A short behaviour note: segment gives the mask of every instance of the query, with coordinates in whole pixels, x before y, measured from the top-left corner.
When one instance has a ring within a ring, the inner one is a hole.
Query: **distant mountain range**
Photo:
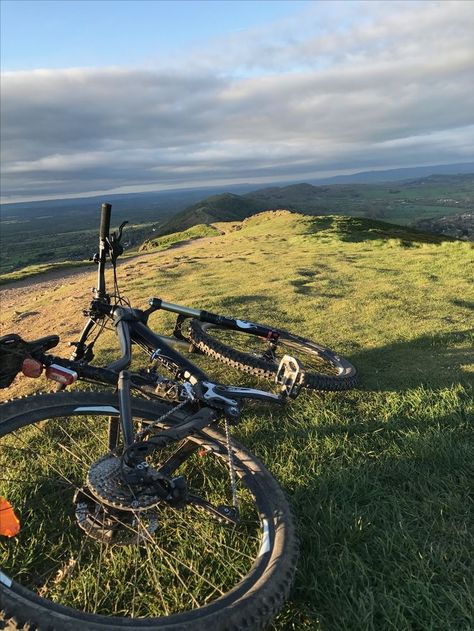
[[[474,162],[438,165],[414,167],[401,168],[386,170],[357,172],[349,175],[342,175],[325,178],[320,178],[309,182],[313,184],[329,184],[370,183],[378,183],[411,179],[440,174],[445,175],[474,173]]]
[[[115,210],[127,210],[146,207],[150,208],[159,206],[173,212],[206,197],[226,193],[230,189],[235,194],[243,194],[254,191],[258,185],[254,183],[241,183],[224,186],[208,186],[154,191],[150,192],[119,194],[107,194],[78,198],[66,198],[25,202],[3,203],[1,208],[4,212],[8,211],[55,210],[69,209],[75,207],[88,210],[97,208],[100,203],[106,201],[113,204]],[[353,174],[333,176],[324,178],[309,178],[309,184],[316,186],[338,184],[364,184],[389,182],[406,180],[440,174],[459,174],[474,173],[474,162],[402,168],[383,170],[358,172]],[[295,181],[281,180],[280,186],[287,186],[296,185]]]
[[[162,235],[185,230],[197,224],[208,224],[218,221],[239,221],[256,213],[267,210],[285,209],[311,215],[342,214],[352,216],[382,219],[393,223],[412,224],[418,221],[461,211],[466,212],[472,211],[474,203],[474,174],[457,174],[455,175],[436,175],[394,183],[376,184],[345,184],[318,186],[306,183],[260,189],[241,195],[226,193],[210,196],[182,210],[160,224],[157,234]]]

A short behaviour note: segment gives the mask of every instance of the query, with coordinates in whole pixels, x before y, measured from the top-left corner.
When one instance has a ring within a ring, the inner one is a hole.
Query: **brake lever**
[[[118,233],[114,231],[109,239],[110,255],[112,261],[116,260],[123,253],[124,249],[121,243],[122,235],[124,227],[130,222],[125,221],[119,226]]]
[[[122,237],[123,228],[130,222],[127,221],[125,221],[119,226],[119,230],[117,240],[120,241]]]

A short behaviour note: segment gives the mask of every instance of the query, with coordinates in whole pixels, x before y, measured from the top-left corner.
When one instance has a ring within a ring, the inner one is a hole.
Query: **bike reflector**
[[[37,378],[42,374],[43,368],[42,364],[38,361],[32,358],[27,358],[23,360],[22,367],[22,372],[25,376],[33,378]]]
[[[78,374],[74,371],[56,364],[51,364],[46,370],[46,376],[47,378],[60,383],[64,385],[71,385],[78,378]]]
[[[20,529],[20,524],[19,520],[15,514],[11,505],[6,498],[0,496],[0,534],[7,537],[11,537],[15,536],[19,533]]]

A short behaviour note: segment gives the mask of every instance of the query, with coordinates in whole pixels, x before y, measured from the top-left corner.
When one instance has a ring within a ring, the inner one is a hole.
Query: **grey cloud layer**
[[[205,184],[212,181],[317,176],[318,171],[366,167],[470,160],[474,154],[474,46],[471,38],[474,15],[474,3],[401,4],[399,11],[372,3],[361,8],[371,19],[358,22],[348,31],[330,37],[325,31],[305,38],[283,38],[270,55],[266,38],[252,32],[236,36],[212,66],[209,55],[194,56],[187,65],[179,59],[172,72],[161,69],[83,69],[6,73],[2,79],[2,159],[4,196],[64,194],[113,189],[122,186]],[[239,40],[242,52],[239,66],[247,68],[247,77],[238,77],[235,49]],[[249,57],[259,59],[259,72],[251,71]]]

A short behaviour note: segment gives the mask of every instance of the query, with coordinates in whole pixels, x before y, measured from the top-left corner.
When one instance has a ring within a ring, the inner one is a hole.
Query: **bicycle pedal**
[[[275,378],[276,383],[281,386],[281,394],[285,397],[289,397],[294,398],[298,395],[302,385],[304,375],[304,371],[298,361],[293,357],[289,355],[284,355],[279,365]]]

